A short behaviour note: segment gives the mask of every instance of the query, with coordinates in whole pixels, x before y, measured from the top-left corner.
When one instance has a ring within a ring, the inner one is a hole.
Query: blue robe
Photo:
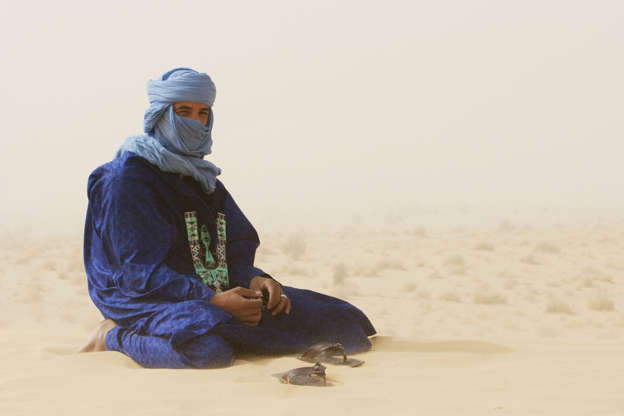
[[[220,308],[209,302],[216,292],[203,283],[194,268],[188,241],[184,213],[196,210],[199,223],[207,226],[210,233],[210,251],[215,252],[217,242],[216,217],[218,211],[226,214],[226,257],[230,288],[238,286],[249,287],[250,280],[257,275],[271,276],[254,265],[255,252],[260,243],[257,233],[219,179],[214,193],[207,195],[193,178],[163,171],[135,154],[129,152],[96,169],[88,179],[89,202],[85,224],[84,257],[90,297],[105,318],[114,320],[119,325],[106,335],[107,349],[123,352],[145,367],[162,368],[211,368],[229,366],[237,353],[284,354],[298,352],[319,341],[341,342],[349,354],[370,349],[368,337],[376,332],[364,313],[348,302],[312,291],[283,286],[283,291],[292,300],[292,309],[289,315],[281,313],[274,317],[265,310],[258,326],[253,327],[245,325]]]

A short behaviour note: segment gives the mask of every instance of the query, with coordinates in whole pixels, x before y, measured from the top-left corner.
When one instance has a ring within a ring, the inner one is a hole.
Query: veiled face
[[[203,103],[191,101],[182,101],[174,103],[174,110],[177,115],[199,121],[206,126],[210,117],[211,108]]]

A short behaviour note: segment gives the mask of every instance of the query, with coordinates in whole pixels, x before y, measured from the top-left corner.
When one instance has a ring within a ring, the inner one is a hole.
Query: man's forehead
[[[174,103],[174,108],[189,107],[194,107],[198,106],[202,109],[209,109],[210,107],[204,103],[192,101],[180,101],[182,102],[178,102]]]

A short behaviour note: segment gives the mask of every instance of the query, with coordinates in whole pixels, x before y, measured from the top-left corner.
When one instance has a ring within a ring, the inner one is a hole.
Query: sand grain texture
[[[429,228],[401,232],[378,229],[334,233],[264,234],[255,262],[283,283],[346,298],[367,313],[379,332],[372,351],[357,356],[367,362],[360,368],[327,367],[328,376],[335,385],[330,388],[310,388],[279,384],[271,375],[303,364],[292,357],[238,359],[233,367],[217,370],[144,369],[118,352],[75,354],[102,318],[88,297],[81,257],[81,237],[44,238],[28,241],[2,240],[0,257],[1,327],[4,335],[0,341],[0,414],[7,415],[168,415],[187,414],[236,415],[403,414],[458,415],[624,415],[624,259],[622,251],[623,226],[562,226],[547,228],[517,227],[507,224],[495,230],[463,230],[441,231]]]

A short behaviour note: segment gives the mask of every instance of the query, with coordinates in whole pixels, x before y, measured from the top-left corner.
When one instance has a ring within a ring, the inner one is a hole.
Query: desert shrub
[[[442,293],[439,297],[440,300],[452,302],[461,302],[461,298],[460,297],[456,292],[449,291]]]
[[[335,264],[333,268],[333,280],[335,285],[341,285],[345,282],[344,281],[348,275],[348,271],[347,267],[344,263],[340,262],[340,263]]]
[[[539,265],[541,264],[533,255],[529,254],[520,258],[520,261],[527,264],[535,265]]]
[[[562,300],[553,298],[548,301],[545,311],[548,313],[555,313],[572,315],[574,312],[570,305],[566,302]]]
[[[475,249],[477,250],[488,251],[494,251],[494,247],[491,243],[484,241],[482,241],[475,245]]]
[[[606,293],[600,292],[596,292],[589,298],[588,303],[588,307],[593,310],[600,311],[614,311],[614,302],[608,297]]]
[[[498,304],[503,304],[507,303],[506,297],[501,294],[493,292],[476,292],[473,297],[473,302],[477,304],[491,305]]]
[[[387,258],[385,259],[377,262],[376,266],[375,267],[378,271],[389,270],[406,270],[406,268],[404,264],[401,260],[395,259]]]
[[[427,300],[431,299],[431,295],[430,292],[425,289],[421,289],[417,294],[420,299],[424,299]]]
[[[509,220],[505,220],[500,223],[498,228],[500,232],[501,231],[513,231],[515,228],[516,227],[512,224],[511,224]]]
[[[464,258],[460,255],[452,255],[450,256],[449,256],[445,259],[444,264],[448,266],[465,266],[465,262]]]
[[[551,254],[556,254],[560,253],[560,248],[556,246],[553,244],[547,242],[543,242],[537,245],[536,245],[534,250],[538,252],[546,253]]]
[[[300,259],[306,251],[307,247],[307,244],[305,240],[305,234],[301,232],[295,234],[291,234],[284,244],[282,246],[282,251],[287,255],[294,260]]]

